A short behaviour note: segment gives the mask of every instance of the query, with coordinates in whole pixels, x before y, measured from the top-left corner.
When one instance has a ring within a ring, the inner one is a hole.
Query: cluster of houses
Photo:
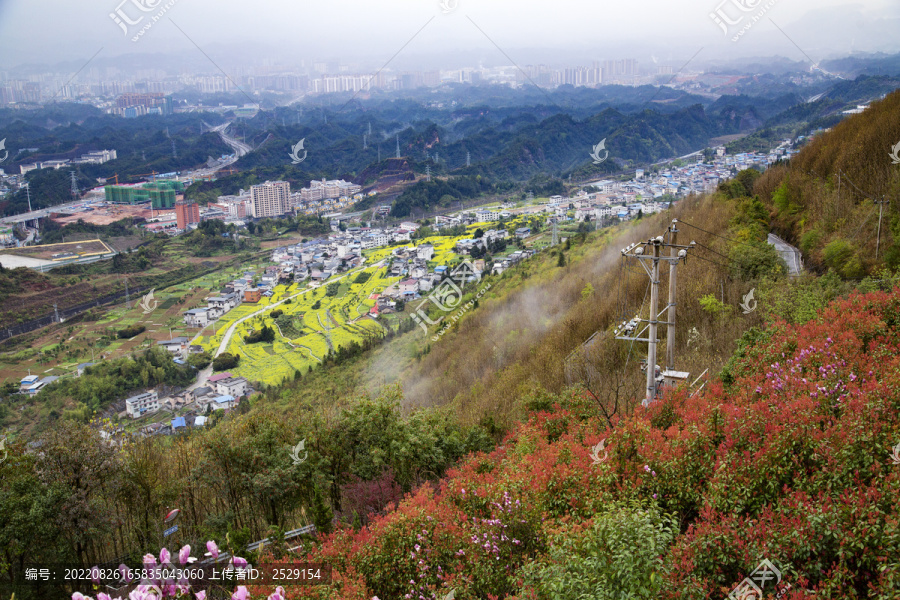
[[[210,377],[203,386],[164,398],[159,398],[157,390],[149,390],[126,399],[120,417],[135,419],[154,414],[162,410],[172,413],[180,412],[184,414],[172,417],[169,421],[163,420],[146,425],[141,431],[146,434],[170,434],[186,427],[203,427],[206,423],[207,417],[212,411],[219,410],[229,411],[238,406],[241,398],[252,392],[249,381],[242,377],[235,377],[231,373],[225,372]]]
[[[416,223],[406,222],[392,228],[351,227],[341,232],[339,221],[335,220],[331,222],[333,233],[326,238],[316,239],[292,246],[278,248],[273,252],[272,261],[277,265],[268,268],[282,280],[300,282],[308,280],[313,284],[320,283],[337,274],[360,266],[365,263],[363,251],[399,242],[409,241],[413,232],[419,227]]]
[[[184,323],[189,327],[204,327],[208,324],[215,321],[243,302],[256,303],[263,297],[270,297],[273,293],[273,288],[280,283],[289,283],[293,280],[292,276],[286,274],[277,267],[269,266],[258,278],[258,282],[254,284],[257,277],[255,272],[246,272],[241,276],[226,284],[216,295],[206,298],[207,306],[190,309],[183,313]],[[187,338],[176,338],[157,343],[176,353],[193,352],[197,351],[195,347],[187,348],[183,346],[187,343]]]

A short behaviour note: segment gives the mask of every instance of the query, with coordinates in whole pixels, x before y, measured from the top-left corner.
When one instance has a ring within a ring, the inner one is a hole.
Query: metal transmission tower
[[[552,222],[552,237],[551,246],[555,246],[559,244],[558,225],[558,221],[555,217]]]
[[[401,156],[400,153],[399,136],[396,136],[396,157],[398,160]]]
[[[172,142],[172,146],[173,158],[176,158],[177,160],[177,151],[175,141],[173,138],[171,141]]]
[[[371,123],[369,120],[368,125],[368,129],[367,133],[370,137],[372,133]]]
[[[426,165],[426,180],[430,182],[431,180],[431,174],[430,165]]]
[[[363,137],[364,146],[364,150],[367,150],[367,136],[365,133]]]
[[[79,192],[76,173],[75,171],[69,171],[71,183],[71,191],[73,198],[77,197]]]
[[[471,156],[470,152],[467,151],[466,156],[466,167],[470,167],[471,165]]]
[[[30,182],[25,182],[24,186],[26,190],[28,207],[28,212],[32,212],[32,207],[30,197]]]
[[[649,319],[643,319],[640,313],[629,321],[623,321],[615,330],[616,339],[628,341],[640,341],[648,343],[648,356],[646,364],[646,395],[643,405],[647,405],[656,398],[660,384],[671,385],[688,378],[690,373],[675,371],[675,330],[677,270],[678,263],[686,259],[687,251],[693,248],[695,243],[681,247],[677,243],[677,220],[673,220],[668,230],[669,242],[662,235],[642,243],[635,243],[622,250],[623,259],[627,258],[636,259],[650,278],[651,292]],[[669,262],[669,300],[665,309],[660,313],[658,306],[659,302],[660,261]],[[657,376],[657,359],[658,325],[667,325],[667,340],[666,369]],[[661,249],[665,247],[670,248],[670,253],[666,256],[662,255]],[[638,332],[638,326],[642,323],[647,324]],[[666,321],[659,320],[664,313]]]

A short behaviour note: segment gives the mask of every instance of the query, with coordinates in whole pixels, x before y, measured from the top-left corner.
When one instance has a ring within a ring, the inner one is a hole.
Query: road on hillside
[[[288,300],[301,295],[309,290],[308,288],[276,303],[267,306],[236,321],[229,326],[221,343],[214,356],[217,357],[224,352],[227,348],[237,326],[241,323],[268,310],[270,310]],[[372,267],[379,268],[384,266],[385,261],[383,260],[373,265],[365,265],[357,269],[349,271],[340,277],[326,281],[327,284],[339,281],[349,275],[357,273],[360,269],[364,269]]]
[[[799,276],[802,271],[802,259],[801,252],[795,247],[789,244],[777,236],[770,233],[767,240],[769,244],[773,245],[787,265],[790,276]]]

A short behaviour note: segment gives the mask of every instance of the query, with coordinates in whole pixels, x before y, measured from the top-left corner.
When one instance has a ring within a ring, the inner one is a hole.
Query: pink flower
[[[132,578],[131,574],[128,568],[125,564],[119,564],[118,570],[120,574],[122,579],[127,582],[131,582]]]
[[[215,560],[217,560],[219,553],[219,549],[214,541],[207,541],[206,546],[208,551],[206,555],[211,557]]]
[[[242,568],[247,566],[248,563],[246,559],[240,557],[234,556],[231,562],[235,567],[237,567]]]
[[[143,564],[147,566],[151,566],[156,565],[156,558],[153,554],[147,554],[143,556]]]
[[[190,561],[190,556],[191,546],[186,544],[179,552],[179,562],[183,565]]]
[[[657,498],[657,494],[654,493],[652,496],[654,500],[655,499]]]
[[[72,596],[72,600],[91,600],[91,598],[83,595],[79,592],[75,592]]]
[[[232,600],[249,600],[250,596],[248,591],[245,586],[238,586],[237,590],[232,596]]]
[[[94,566],[90,571],[90,575],[91,579],[94,583],[99,584],[100,580],[100,571],[98,567]]]
[[[160,554],[160,564],[165,565],[169,563],[171,557],[171,553],[165,548],[162,548]]]
[[[98,600],[111,600],[110,596],[102,592],[99,592],[97,596]]]
[[[196,600],[205,600],[206,596],[206,591],[201,591],[196,592]]]

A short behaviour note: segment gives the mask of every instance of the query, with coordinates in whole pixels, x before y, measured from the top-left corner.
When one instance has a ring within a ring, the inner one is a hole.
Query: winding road
[[[799,276],[802,271],[802,256],[800,250],[789,244],[776,235],[770,233],[767,240],[769,244],[773,245],[787,265],[790,276]]]

